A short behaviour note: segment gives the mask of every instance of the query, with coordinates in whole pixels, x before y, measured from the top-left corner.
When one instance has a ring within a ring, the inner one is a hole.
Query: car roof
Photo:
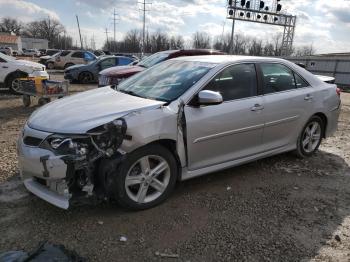
[[[264,57],[248,56],[228,55],[204,55],[200,56],[185,56],[173,59],[175,60],[188,61],[199,62],[203,62],[221,64],[233,62],[243,62],[248,61],[252,62],[256,61],[275,62],[280,62],[285,61],[285,60],[278,58]]]

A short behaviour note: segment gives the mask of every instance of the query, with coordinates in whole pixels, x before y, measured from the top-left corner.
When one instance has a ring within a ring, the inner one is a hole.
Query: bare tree
[[[15,19],[7,17],[6,17],[2,19],[0,23],[0,31],[3,32],[12,33],[16,35],[19,35],[23,27],[22,23]]]
[[[192,40],[192,44],[193,48],[210,48],[211,46],[211,39],[209,35],[207,33],[203,32],[197,32],[193,34]]]
[[[47,39],[49,42],[49,46],[53,48],[54,46],[54,41],[59,35],[65,31],[65,28],[59,21],[49,18],[46,19],[41,20],[37,21],[34,21],[28,24],[24,31],[23,35],[29,37],[40,38]]]
[[[314,55],[316,50],[314,48],[312,43],[311,45],[307,46],[303,46],[295,48],[294,53],[293,51],[294,56],[309,56]]]

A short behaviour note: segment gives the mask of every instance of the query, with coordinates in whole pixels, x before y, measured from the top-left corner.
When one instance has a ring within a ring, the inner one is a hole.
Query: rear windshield
[[[154,65],[163,61],[167,58],[168,58],[169,54],[170,53],[156,53],[152,55],[148,57],[147,57],[140,62],[139,61],[138,65],[143,67],[148,68],[152,67]]]

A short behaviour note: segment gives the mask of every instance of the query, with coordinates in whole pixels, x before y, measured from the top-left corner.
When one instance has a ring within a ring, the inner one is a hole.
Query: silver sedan
[[[26,188],[41,198],[59,207],[66,209],[76,203],[90,199],[114,199],[127,208],[144,209],[157,205],[168,197],[177,182],[292,150],[301,157],[310,157],[318,148],[322,140],[336,132],[341,103],[339,89],[333,84],[326,83],[297,65],[281,59],[231,56],[201,56],[174,59],[159,64],[121,83],[117,90],[106,87],[85,92],[52,102],[33,113],[20,135],[18,142],[18,151],[20,171]]]

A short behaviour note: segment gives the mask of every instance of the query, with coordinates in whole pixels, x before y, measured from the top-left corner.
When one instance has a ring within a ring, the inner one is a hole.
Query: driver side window
[[[106,59],[100,62],[100,64],[101,70],[102,70],[115,66],[115,58],[108,58],[110,59]]]
[[[228,101],[250,97],[257,96],[257,83],[255,65],[253,64],[240,64],[238,65],[234,65],[226,68],[212,79],[208,85],[203,89],[218,92],[222,95],[224,101]]]

